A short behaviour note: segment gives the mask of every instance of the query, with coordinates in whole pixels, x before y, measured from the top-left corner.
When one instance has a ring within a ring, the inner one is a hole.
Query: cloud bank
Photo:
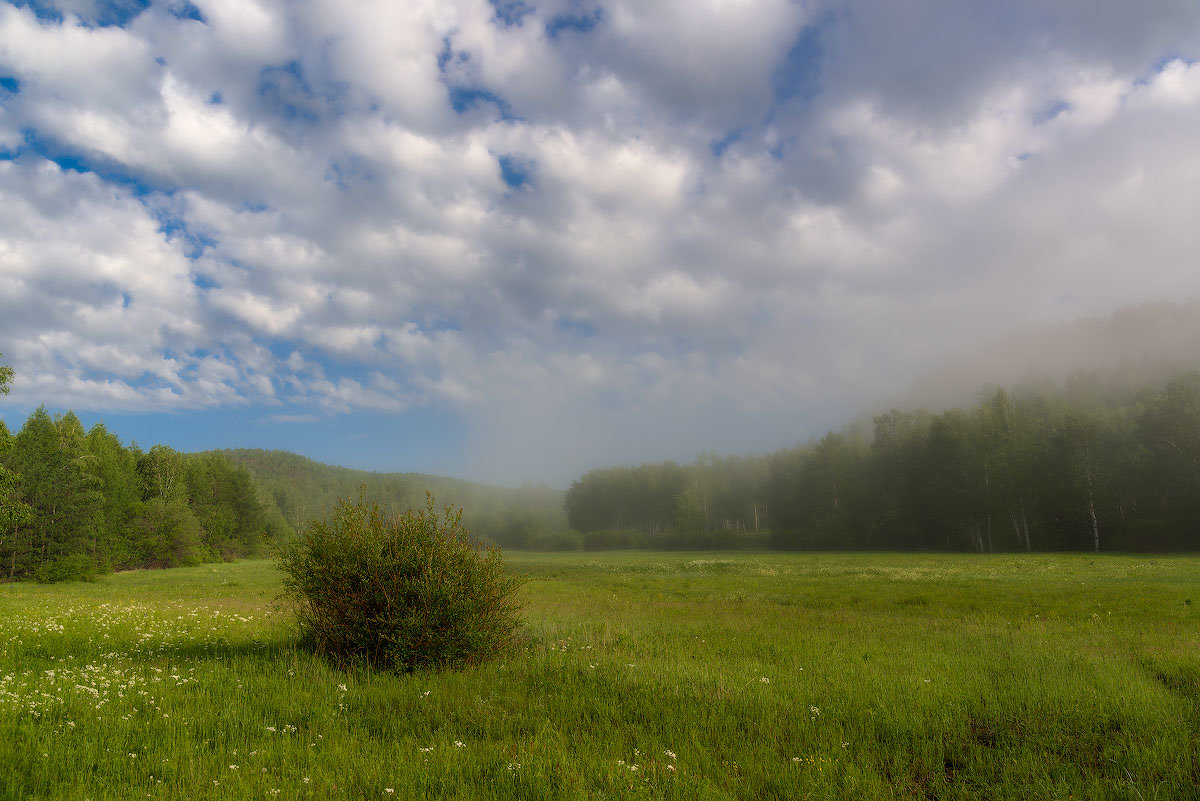
[[[863,405],[972,343],[1133,303],[1200,296],[1195,209],[1200,208],[1200,6],[1185,0],[1099,5],[1081,0],[871,2],[471,0],[336,3],[320,0],[178,0],[108,3],[74,0],[0,5],[0,347],[20,376],[9,402],[120,412],[257,409],[266,420],[314,425],[346,415],[404,416],[420,409],[449,408],[469,422],[465,473],[498,480],[564,480],[595,464],[777,447],[840,424]]]

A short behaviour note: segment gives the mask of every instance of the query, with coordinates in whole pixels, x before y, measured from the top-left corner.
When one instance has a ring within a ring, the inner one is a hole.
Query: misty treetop
[[[562,491],[530,483],[517,488],[502,488],[458,479],[418,473],[379,473],[323,464],[289,451],[238,449],[217,452],[247,470],[261,487],[264,498],[277,507],[284,520],[296,531],[304,530],[312,520],[326,518],[341,500],[357,497],[363,487],[368,501],[397,510],[423,508],[427,492],[463,510],[463,523],[476,539],[487,540],[503,546],[536,550],[554,550],[578,548],[580,535],[568,533]]]
[[[284,522],[263,503],[248,472],[215,454],[184,455],[159,444],[144,452],[136,446],[127,447],[101,423],[87,431],[73,412],[53,417],[39,406],[14,436],[0,422],[0,580],[86,578],[103,571],[141,567],[171,567],[261,554],[266,538],[287,531]]]
[[[1045,381],[1011,390],[987,388],[973,406],[941,412],[893,410],[875,417],[871,427],[853,427],[811,443],[761,457],[729,458],[707,457],[688,467],[667,463],[593,470],[574,483],[565,497],[570,525],[583,533],[585,547],[717,547],[753,544],[766,535],[770,546],[783,549],[858,549],[971,551],[1070,550],[1200,550],[1200,372],[1181,372],[1164,385],[1146,386],[1129,381],[1127,372],[1073,374],[1061,387]]]
[[[768,461],[761,457],[723,457],[707,455],[688,467],[669,462],[593,470],[572,484],[565,497],[570,526],[582,532],[585,549],[641,547],[682,548],[721,548],[764,544],[769,519],[767,497]]]

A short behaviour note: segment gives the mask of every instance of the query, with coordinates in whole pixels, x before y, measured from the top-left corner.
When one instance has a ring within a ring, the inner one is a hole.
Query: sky
[[[145,446],[283,448],[347,467],[446,474],[511,485],[533,480],[563,487],[591,467],[777,449],[823,434],[942,362],[1002,336],[1146,302],[1200,298],[1200,62],[1200,4],[1194,0],[655,0],[293,0],[43,0],[0,4],[0,351],[17,376],[0,416],[14,429],[36,405],[75,412]]]

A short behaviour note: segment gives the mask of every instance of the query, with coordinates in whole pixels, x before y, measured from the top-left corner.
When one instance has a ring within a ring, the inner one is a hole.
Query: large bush
[[[341,501],[329,521],[314,522],[295,542],[283,549],[278,561],[285,574],[285,593],[295,606],[302,637],[308,645],[343,666],[360,663],[403,671],[474,664],[495,656],[510,643],[520,624],[514,593],[522,581],[506,571],[499,550],[477,548],[461,525],[461,511],[447,507],[439,515],[430,496],[425,509],[397,514],[385,512],[361,498],[357,502]]]
[[[85,554],[70,554],[42,563],[35,572],[34,577],[39,583],[53,583],[69,581],[94,581],[100,571],[94,560]]]

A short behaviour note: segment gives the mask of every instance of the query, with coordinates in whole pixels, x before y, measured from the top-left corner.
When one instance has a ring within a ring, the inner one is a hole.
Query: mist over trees
[[[778,549],[881,549],[991,552],[1033,550],[1200,550],[1200,372],[1183,372],[1157,387],[1132,381],[1128,372],[1076,372],[1061,386],[1048,381],[1012,389],[988,388],[972,406],[940,412],[893,410],[874,417],[870,426],[854,426],[805,445],[758,457],[731,458],[705,457],[689,467],[668,463],[592,470],[573,484],[565,497],[570,525],[582,532],[585,547],[711,548],[765,544]]]
[[[274,450],[237,449],[216,452],[248,471],[262,489],[264,497],[276,506],[285,522],[298,532],[315,518],[324,518],[341,500],[355,498],[364,487],[367,500],[395,510],[423,509],[428,491],[440,501],[463,509],[463,523],[476,539],[487,540],[506,547],[545,550],[578,548],[579,536],[568,532],[562,491],[531,483],[518,488],[501,488],[452,478],[416,473],[379,473],[323,464],[294,453]]]
[[[975,403],[979,388],[987,384],[1008,387],[1036,384],[1047,379],[1061,384],[1075,374],[1117,375],[1130,386],[1161,386],[1184,371],[1200,368],[1196,346],[1200,339],[1200,300],[1181,302],[1155,302],[1124,307],[1107,316],[1080,319],[1015,335],[1007,335],[983,347],[974,346],[958,359],[951,359],[913,383],[903,399],[894,405],[908,409],[925,408],[938,412]]]
[[[673,462],[593,470],[571,485],[565,499],[570,527],[581,532],[585,549],[644,547],[673,548],[708,548],[747,547],[766,544],[768,521],[769,461],[760,457],[722,457],[707,454],[692,465],[681,466]]]

